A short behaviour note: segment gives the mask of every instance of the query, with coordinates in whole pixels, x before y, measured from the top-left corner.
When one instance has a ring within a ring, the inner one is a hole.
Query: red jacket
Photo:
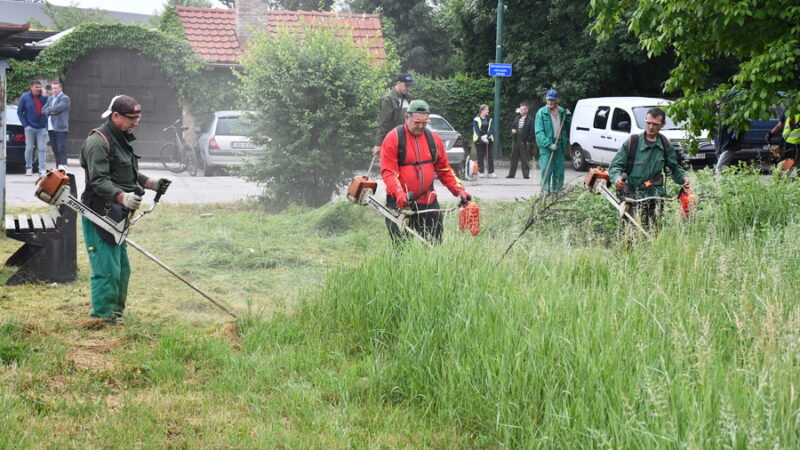
[[[458,196],[464,189],[460,181],[450,166],[440,137],[435,133],[431,131],[435,142],[439,150],[436,163],[425,163],[417,165],[412,163],[431,160],[431,153],[424,133],[419,136],[414,136],[404,124],[403,129],[406,134],[406,153],[404,163],[409,165],[400,165],[398,161],[398,138],[396,129],[391,130],[383,140],[381,148],[381,174],[386,187],[387,194],[395,198],[406,196],[406,192],[411,192],[415,200],[422,205],[427,205],[436,200],[436,194],[433,190],[434,173],[440,181],[454,196]]]

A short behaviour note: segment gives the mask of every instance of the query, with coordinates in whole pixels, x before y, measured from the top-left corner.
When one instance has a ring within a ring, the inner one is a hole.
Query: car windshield
[[[645,117],[648,111],[656,106],[642,106],[640,107],[633,107],[633,111],[637,125],[639,129],[645,129]],[[676,125],[669,116],[666,116],[666,121],[665,125],[661,130],[679,130],[685,128],[685,122],[681,122]]]
[[[440,117],[429,117],[430,122],[429,123],[429,128],[436,132],[449,132],[454,131],[453,127],[445,120]]]
[[[219,136],[246,136],[250,134],[248,123],[241,117],[218,117],[215,134]]]

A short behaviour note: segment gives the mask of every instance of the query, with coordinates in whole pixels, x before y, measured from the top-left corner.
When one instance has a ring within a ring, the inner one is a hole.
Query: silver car
[[[198,143],[203,160],[204,176],[211,176],[216,168],[238,166],[243,165],[253,158],[263,153],[263,149],[259,149],[249,138],[249,125],[247,121],[247,114],[255,114],[247,111],[216,111],[208,128],[201,134]]]
[[[443,142],[449,163],[454,170],[461,176],[463,175],[465,157],[464,142],[462,137],[442,116],[435,114],[430,114],[428,127],[437,134],[439,135]]]

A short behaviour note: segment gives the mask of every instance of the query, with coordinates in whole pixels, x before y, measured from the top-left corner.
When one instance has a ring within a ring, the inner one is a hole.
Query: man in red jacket
[[[450,166],[440,137],[426,128],[430,112],[427,103],[421,100],[412,100],[409,105],[405,117],[405,123],[388,132],[381,145],[381,175],[386,186],[387,198],[387,208],[410,209],[419,213],[411,216],[409,226],[427,239],[437,242],[441,240],[442,230],[442,212],[423,212],[440,209],[433,183],[435,175],[449,191],[463,202],[469,201],[472,197],[466,191]],[[390,220],[386,221],[391,237],[396,241],[406,236]]]

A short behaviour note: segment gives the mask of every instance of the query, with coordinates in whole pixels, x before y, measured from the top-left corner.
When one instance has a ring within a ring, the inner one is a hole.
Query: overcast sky
[[[163,10],[163,5],[168,2],[165,0],[48,0],[53,4],[61,6],[68,6],[73,3],[82,8],[97,8],[105,10],[126,12],[144,14],[152,14],[157,11],[160,12]],[[214,0],[215,7],[221,7],[223,6]]]

